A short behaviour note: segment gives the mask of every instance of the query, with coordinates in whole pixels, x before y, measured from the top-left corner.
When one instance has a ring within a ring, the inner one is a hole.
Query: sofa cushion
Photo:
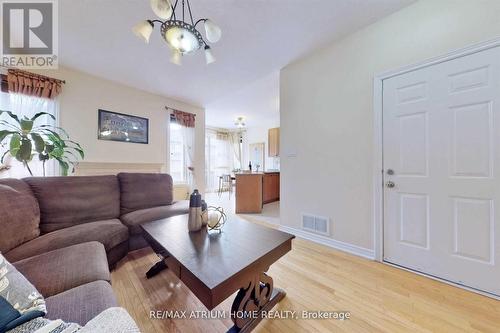
[[[47,298],[46,300],[47,310],[47,314],[46,318],[54,320],[61,319],[67,322],[72,322],[84,325],[93,318],[106,309],[117,306],[117,302],[110,284],[104,281],[96,281],[73,288],[61,293]]]
[[[135,210],[172,204],[173,198],[173,184],[171,176],[167,174],[139,173],[118,173],[118,177],[120,185],[121,197],[121,215],[125,214]]]
[[[120,217],[121,220],[125,225],[129,227],[130,233],[131,235],[135,235],[142,234],[142,229],[141,231],[140,225],[144,223],[174,216],[178,215],[187,214],[189,210],[189,201],[184,200],[182,201],[175,202],[170,205],[156,207],[138,210],[131,212]]]
[[[29,185],[39,203],[41,216],[40,228],[42,233],[46,233],[84,223],[101,220],[118,218],[120,210],[120,193],[118,181],[115,176],[89,176],[85,177],[33,177],[24,179]]]
[[[13,264],[40,292],[45,297],[49,297],[67,290],[81,285],[99,280],[110,281],[110,274],[104,246],[100,242],[93,241],[62,248],[24,259]]]
[[[4,179],[0,181],[0,228],[2,236],[0,238],[0,252],[6,252],[23,243],[38,237],[40,233],[39,225],[40,221],[40,213],[38,203],[32,192],[27,184],[21,180],[13,179]]]
[[[123,242],[128,240],[128,228],[121,223],[118,219],[113,219],[82,224],[48,233],[21,245],[5,254],[6,257],[13,262],[40,254],[72,245],[93,241],[97,241],[103,244],[107,252],[108,251]]]

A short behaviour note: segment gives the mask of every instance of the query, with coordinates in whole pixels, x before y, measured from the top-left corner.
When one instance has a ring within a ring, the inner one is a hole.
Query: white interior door
[[[408,268],[494,294],[500,295],[500,176],[500,46],[393,77],[383,81],[384,224],[384,260]]]

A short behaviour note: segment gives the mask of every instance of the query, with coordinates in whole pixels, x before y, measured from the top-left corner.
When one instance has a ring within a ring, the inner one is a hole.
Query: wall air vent
[[[330,223],[329,218],[307,214],[303,213],[302,216],[302,229],[311,232],[328,236],[330,235]]]

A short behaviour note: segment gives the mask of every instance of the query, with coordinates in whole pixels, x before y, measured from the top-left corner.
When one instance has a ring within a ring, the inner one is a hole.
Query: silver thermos
[[[202,218],[202,196],[196,188],[190,196],[189,216],[188,219],[188,227],[189,231],[200,231],[203,225]]]

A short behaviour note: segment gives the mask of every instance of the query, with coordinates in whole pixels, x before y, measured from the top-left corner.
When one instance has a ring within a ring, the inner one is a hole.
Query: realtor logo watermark
[[[0,35],[2,39],[0,52],[1,56],[1,65],[9,67],[35,69],[57,69],[58,65],[58,13],[57,0],[0,0],[1,10],[0,14],[1,20],[1,31]]]

